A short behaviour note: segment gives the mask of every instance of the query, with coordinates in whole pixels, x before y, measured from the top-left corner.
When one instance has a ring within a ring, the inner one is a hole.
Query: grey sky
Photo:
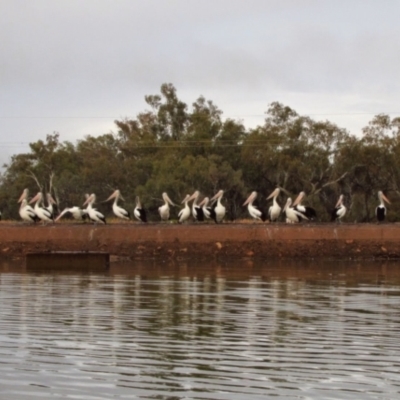
[[[162,83],[173,83],[177,89],[179,98],[189,105],[201,95],[214,102],[224,112],[223,117],[242,120],[247,128],[263,123],[264,113],[271,101],[279,101],[315,119],[327,119],[356,134],[378,113],[391,113],[393,117],[400,115],[400,26],[397,19],[400,14],[400,1],[396,0],[248,0],[140,0],[0,0],[0,162],[5,162],[13,154],[26,150],[28,142],[44,139],[47,134],[58,131],[62,140],[75,141],[87,135],[97,135],[115,130],[114,119],[133,117],[147,108],[144,99],[145,95],[158,93]]]

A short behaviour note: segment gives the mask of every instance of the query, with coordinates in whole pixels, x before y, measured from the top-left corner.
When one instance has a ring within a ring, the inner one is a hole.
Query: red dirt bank
[[[199,225],[149,224],[113,224],[105,226],[97,226],[86,224],[61,224],[42,226],[24,226],[20,224],[0,223],[0,257],[9,257],[22,256],[31,252],[74,251],[104,251],[113,256],[132,259],[145,258],[172,258],[176,259],[232,257],[237,258],[316,258],[323,257],[343,259],[400,258],[400,224],[386,224],[382,225],[370,224],[305,224],[299,225],[273,224],[240,224],[230,223],[218,225],[204,224]]]

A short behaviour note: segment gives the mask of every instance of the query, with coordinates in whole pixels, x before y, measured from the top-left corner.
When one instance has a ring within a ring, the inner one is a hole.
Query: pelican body
[[[106,220],[104,215],[93,207],[93,203],[94,204],[96,200],[96,196],[93,192],[91,195],[89,195],[83,205],[83,206],[87,205],[86,211],[88,216],[91,221],[97,224],[97,223],[106,224]]]
[[[289,223],[297,223],[301,221],[301,219],[309,220],[308,219],[308,218],[300,212],[296,210],[292,207],[292,199],[289,197],[287,201],[283,210],[284,213],[285,211],[286,217],[286,222]]]
[[[257,192],[255,191],[254,190],[243,204],[243,207],[247,205],[248,211],[251,217],[256,220],[264,221],[266,220],[266,216],[264,212],[260,210],[255,206],[253,204],[257,196]]]
[[[378,222],[382,222],[385,220],[386,214],[386,209],[385,202],[389,204],[391,203],[383,193],[382,191],[378,191],[378,198],[380,202],[380,203],[376,208],[375,212]]]
[[[164,199],[164,204],[158,208],[159,214],[162,221],[167,221],[170,217],[170,207],[168,206],[175,206],[175,205],[171,200],[166,192],[165,191],[162,195],[163,201]]]
[[[215,217],[214,219],[216,223],[220,223],[222,222],[224,218],[226,213],[226,209],[221,202],[224,192],[223,190],[219,190],[211,199],[211,203],[212,202],[218,201],[214,209]]]
[[[78,221],[83,221],[87,219],[88,218],[88,214],[86,209],[81,209],[80,207],[74,206],[73,207],[65,208],[58,216],[55,220],[55,222],[59,221],[62,217],[66,216],[68,217],[69,216]]]
[[[120,197],[122,201],[123,200],[124,200],[119,190],[115,190],[109,197],[106,201],[106,202],[111,200],[114,199],[114,201],[112,207],[113,212],[115,216],[121,219],[128,220],[130,220],[130,215],[129,211],[126,210],[118,205],[118,201]]]
[[[188,193],[183,200],[182,203],[183,205],[184,203],[184,208],[180,210],[179,214],[178,215],[179,220],[178,218],[179,223],[182,223],[188,220],[189,219],[191,214],[191,210],[188,203],[191,199],[192,195],[191,197]]]
[[[32,222],[36,223],[39,219],[34,210],[30,205],[28,205],[27,199],[23,198],[23,199],[19,201],[21,203],[19,211],[19,214],[22,220],[28,222]]]
[[[140,200],[140,199],[137,195],[136,200],[136,205],[134,211],[134,215],[135,217],[138,221],[146,223],[147,221],[147,217],[145,209],[142,206]]]
[[[197,189],[190,197],[188,201],[192,200],[193,198],[192,213],[193,217],[196,221],[200,221],[200,222],[204,221],[204,213],[202,208],[198,201],[199,199],[200,193]]]
[[[342,193],[339,197],[339,198],[331,215],[331,220],[332,222],[335,221],[341,222],[341,220],[345,215],[347,210],[343,203],[343,195]]]
[[[310,220],[314,220],[317,217],[315,209],[311,207],[305,206],[301,204],[305,196],[305,192],[303,191],[301,192],[300,192],[298,196],[293,203],[293,208],[305,216]]]
[[[40,206],[40,205],[43,201],[43,194],[40,192],[38,192],[35,197],[32,198],[29,203],[35,203],[34,210],[35,213],[43,223],[48,222],[54,222],[53,214],[46,208]]]
[[[278,197],[280,193],[280,189],[276,188],[267,198],[267,200],[271,199],[272,197],[273,201],[273,205],[269,207],[268,214],[269,220],[272,222],[277,221],[281,213],[281,208],[277,201],[277,197]]]

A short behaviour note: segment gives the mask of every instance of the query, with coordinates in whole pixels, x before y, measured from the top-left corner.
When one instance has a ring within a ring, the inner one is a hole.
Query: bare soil
[[[68,223],[30,226],[20,223],[0,222],[0,257],[22,257],[29,253],[65,251],[96,251],[109,252],[112,261],[118,259],[125,260],[151,258],[174,259],[180,260],[209,258],[261,258],[301,259],[314,258],[353,259],[393,259],[400,258],[400,224],[300,224],[296,225],[259,223],[249,224],[236,223],[212,224],[162,224],[116,223],[104,226],[97,225]]]

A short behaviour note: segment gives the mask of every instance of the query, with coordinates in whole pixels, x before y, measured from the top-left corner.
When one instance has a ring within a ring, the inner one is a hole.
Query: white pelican
[[[301,203],[305,196],[305,192],[303,191],[301,192],[300,192],[298,196],[293,203],[293,208],[297,211],[298,211],[307,217],[308,219],[313,220],[317,218],[316,212],[314,208],[302,205]]]
[[[134,210],[134,214],[135,218],[141,222],[147,222],[147,220],[146,211],[142,208],[139,196],[137,196],[136,199],[136,205]]]
[[[218,223],[222,222],[225,216],[226,212],[226,208],[222,205],[221,200],[223,196],[224,192],[223,190],[219,190],[211,199],[211,202],[217,201],[217,204],[214,209],[215,215],[215,222]]]
[[[54,210],[53,205],[58,203],[56,203],[56,202],[50,193],[47,193],[46,196],[47,201],[48,205],[47,207],[43,204],[45,209],[47,209],[51,214],[54,219]]]
[[[191,197],[188,193],[185,198],[183,200],[181,204],[184,204],[184,208],[180,210],[179,215],[178,213],[179,223],[182,223],[188,220],[191,214],[191,210],[188,204],[189,200],[190,202]]]
[[[63,216],[68,215],[72,216],[75,220],[86,220],[88,217],[88,213],[86,209],[81,209],[80,207],[74,206],[75,207],[66,208],[61,212],[55,220],[55,222],[56,222],[62,218]]]
[[[197,221],[204,221],[204,214],[201,206],[198,202],[200,194],[200,193],[197,189],[190,197],[188,201],[194,199],[192,206],[192,212],[193,218]]]
[[[213,207],[209,206],[210,201],[209,197],[205,197],[199,204],[201,207],[203,211],[204,217],[208,219],[213,219],[215,222],[216,214],[215,216],[215,211]]]
[[[21,203],[19,211],[19,214],[22,220],[28,222],[32,222],[36,223],[39,219],[34,210],[28,203],[26,198],[23,198],[17,201]]]
[[[253,191],[247,199],[243,205],[243,206],[248,205],[248,211],[250,215],[253,219],[258,220],[264,221],[266,220],[266,216],[264,212],[259,210],[256,206],[252,205],[257,196],[257,192]]]
[[[382,191],[378,191],[378,198],[380,202],[380,203],[376,208],[375,212],[378,222],[383,222],[386,216],[386,208],[384,203],[386,202],[389,204],[391,203],[383,193]]]
[[[44,202],[43,201],[43,194],[42,192],[38,192],[36,196],[29,202],[29,204],[34,203],[35,203],[35,207],[33,209],[35,210],[35,214],[43,221],[43,225],[46,221],[49,222],[54,222],[53,214],[46,208],[42,207],[40,207],[40,203]]]
[[[99,223],[106,224],[106,220],[103,214],[92,207],[96,200],[96,196],[93,192],[91,195],[89,195],[83,205],[83,206],[87,205],[87,206],[86,210],[90,220],[95,223]]]
[[[344,216],[345,215],[347,210],[345,206],[343,204],[343,195],[342,193],[339,197],[339,198],[331,215],[331,221],[336,221],[334,220],[341,222],[341,220]]]
[[[302,219],[308,220],[308,218],[300,212],[291,207],[292,203],[292,199],[289,197],[287,201],[283,210],[284,213],[285,211],[286,217],[286,222],[289,223],[298,223]]]
[[[162,197],[164,201],[164,205],[163,205],[158,208],[159,214],[161,218],[162,221],[166,221],[169,219],[170,215],[170,209],[169,205],[174,206],[176,205],[171,201],[171,200],[166,192],[165,191],[162,195]]]
[[[121,219],[128,220],[130,220],[130,212],[119,206],[118,205],[118,201],[120,197],[122,201],[123,200],[124,200],[119,190],[115,190],[109,197],[105,202],[112,200],[110,199],[114,199],[114,201],[112,207],[113,212],[115,216]]]
[[[281,208],[277,201],[278,200],[276,200],[280,193],[280,189],[276,188],[267,198],[267,200],[273,198],[273,205],[269,207],[268,214],[269,218],[271,222],[277,221],[279,217],[281,212]]]

